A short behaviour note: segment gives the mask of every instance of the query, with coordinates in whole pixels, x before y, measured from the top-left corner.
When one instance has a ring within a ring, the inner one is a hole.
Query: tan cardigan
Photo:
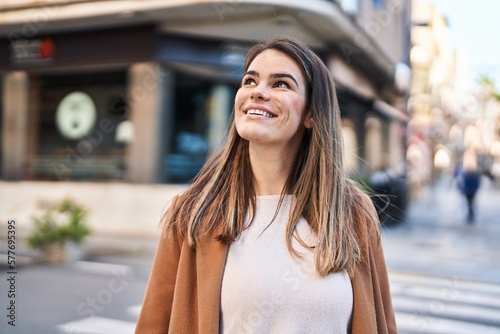
[[[192,334],[197,333],[219,333],[220,305],[220,296],[224,266],[229,244],[216,240],[216,232],[203,236],[196,248],[192,249],[184,239],[167,237],[163,234],[159,242],[135,334],[178,333]],[[391,301],[387,272],[380,241],[371,236],[366,251],[367,262],[358,266],[351,278],[354,298],[352,321],[352,334],[397,333],[394,314]]]

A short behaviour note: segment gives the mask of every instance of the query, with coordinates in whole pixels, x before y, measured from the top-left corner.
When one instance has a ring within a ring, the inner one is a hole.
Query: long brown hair
[[[304,217],[318,237],[318,242],[314,249],[316,270],[320,275],[347,270],[351,273],[354,265],[363,261],[363,250],[366,246],[367,231],[378,233],[378,228],[372,229],[368,227],[378,222],[370,200],[348,178],[344,171],[341,120],[334,84],[328,69],[316,54],[302,42],[287,38],[275,38],[257,44],[248,51],[244,67],[245,72],[253,60],[265,50],[271,49],[281,52],[295,60],[304,73],[307,86],[307,111],[313,122],[312,129],[306,129],[295,161],[282,193],[295,195],[295,204],[290,213],[286,231],[288,249],[294,256],[299,254],[290,246],[299,218]],[[247,215],[251,220],[255,211],[255,192],[252,182],[252,174],[248,150],[248,142],[239,136],[234,126],[234,109],[227,140],[223,148],[210,157],[189,188],[178,197],[163,221],[167,232],[175,230],[187,238],[190,245],[194,247],[203,234],[216,228],[220,228],[219,239],[230,242],[239,238],[245,226]]]

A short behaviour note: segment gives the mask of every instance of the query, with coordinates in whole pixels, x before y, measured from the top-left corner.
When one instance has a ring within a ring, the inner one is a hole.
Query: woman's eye
[[[257,84],[254,82],[256,81],[250,78],[248,78],[244,80],[243,83],[245,85],[253,85]]]
[[[275,83],[275,87],[280,88],[282,88],[289,89],[290,87],[286,82],[280,81]]]

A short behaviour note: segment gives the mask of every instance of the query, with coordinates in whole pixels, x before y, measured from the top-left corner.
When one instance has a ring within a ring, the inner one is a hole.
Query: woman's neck
[[[257,196],[272,195],[277,195],[281,194],[290,173],[292,165],[297,153],[289,150],[282,150],[267,146],[250,145],[249,149],[250,161],[253,174],[255,191]]]

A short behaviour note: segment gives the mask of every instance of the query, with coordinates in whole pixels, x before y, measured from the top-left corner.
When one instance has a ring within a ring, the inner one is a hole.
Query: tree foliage
[[[491,96],[498,100],[500,100],[500,90],[496,87],[496,83],[493,77],[489,75],[481,75],[478,80],[480,85],[487,90],[490,95]]]

